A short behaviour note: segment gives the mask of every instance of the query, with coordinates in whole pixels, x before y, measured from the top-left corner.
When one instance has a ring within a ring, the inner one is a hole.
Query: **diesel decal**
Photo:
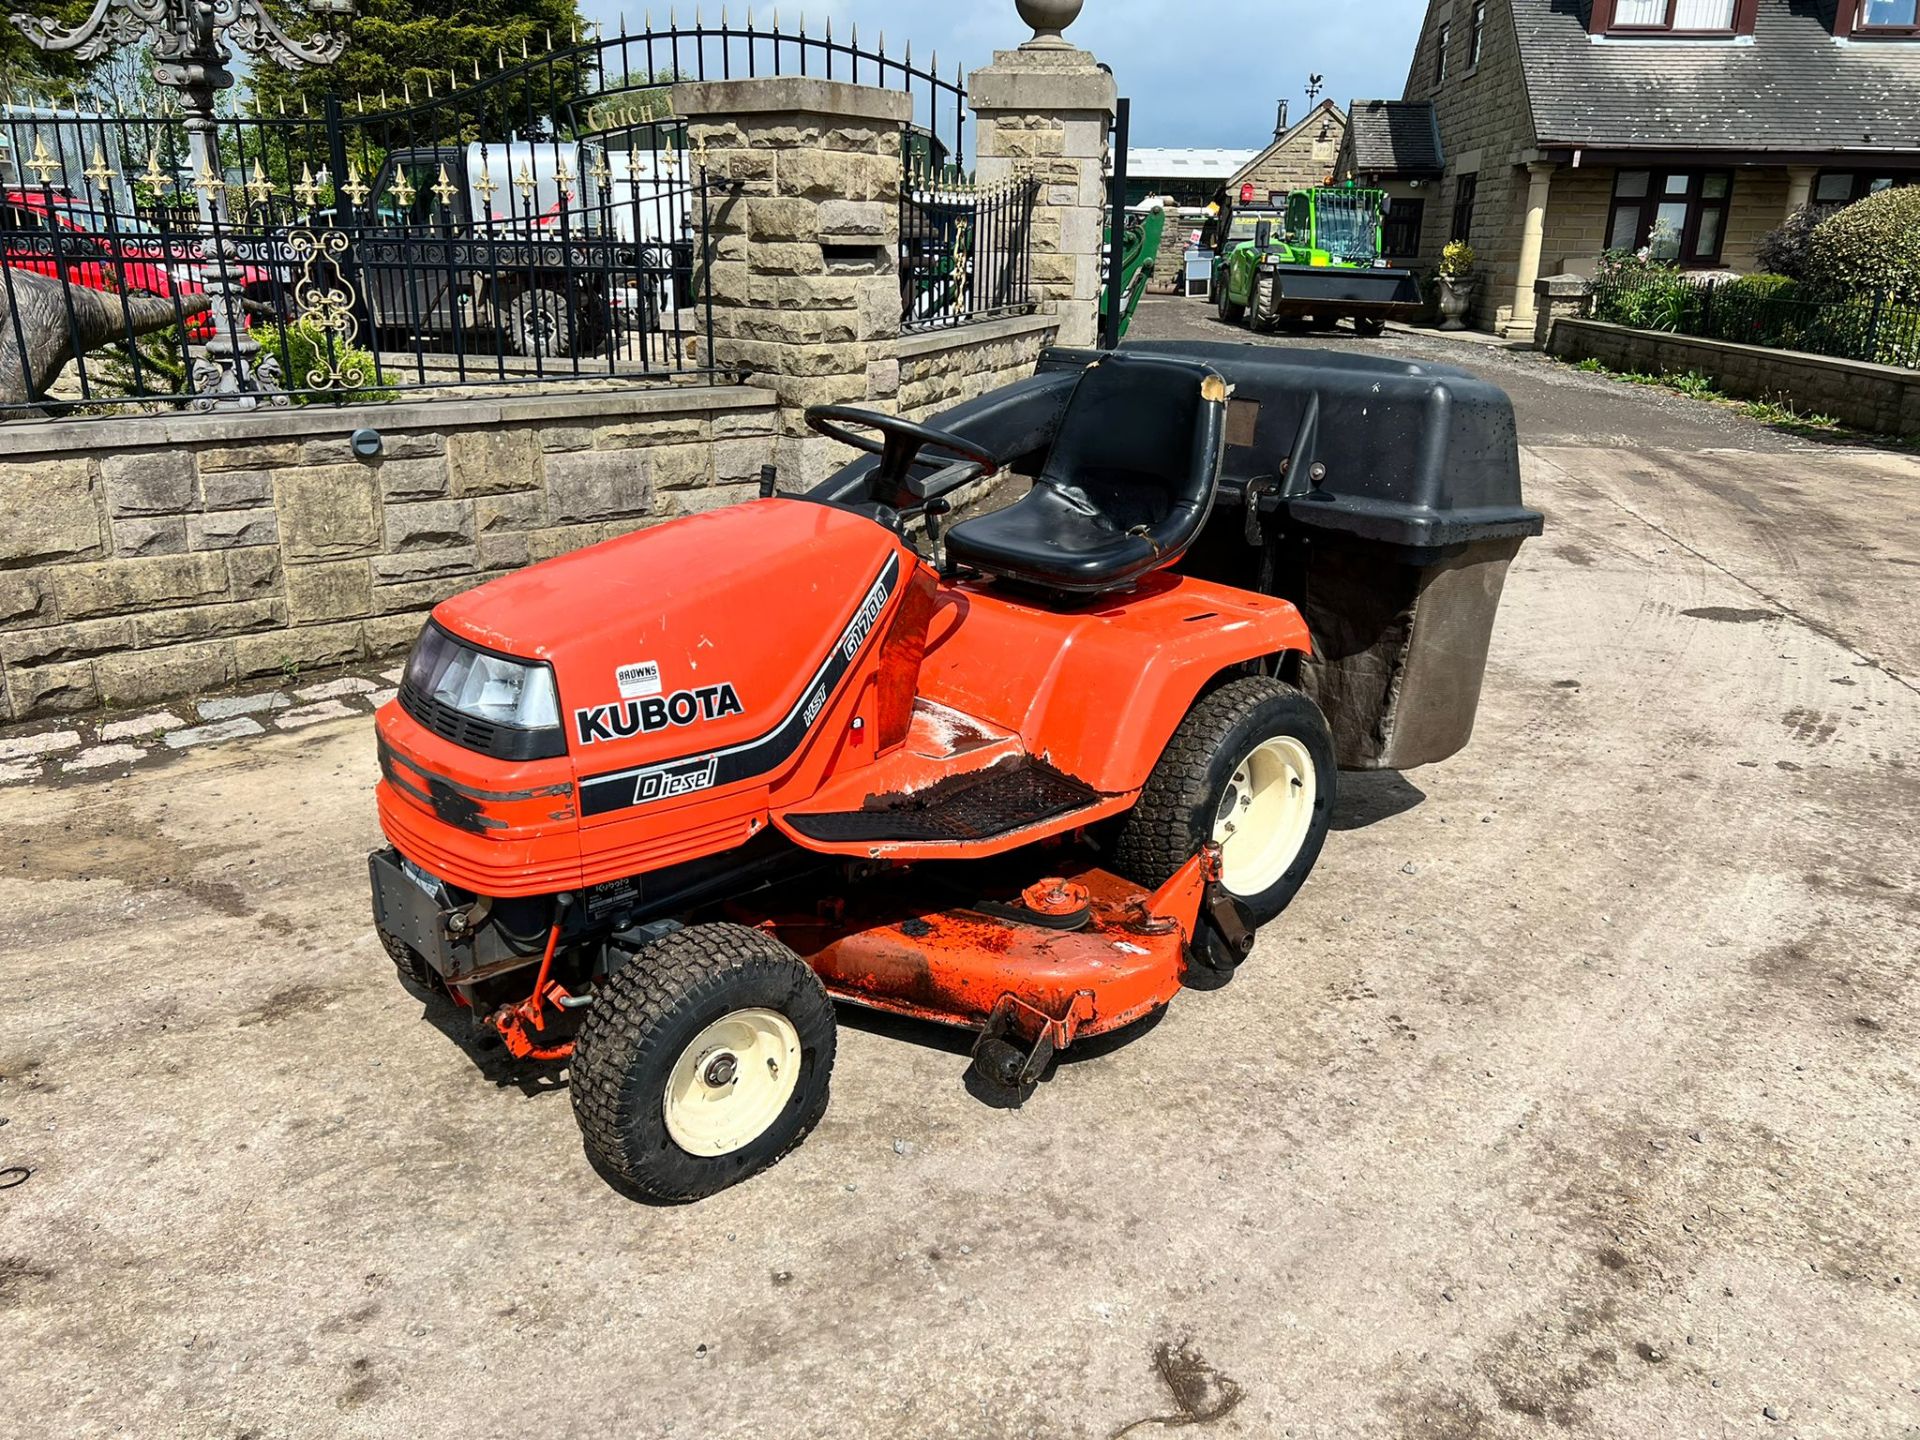
[[[744,708],[732,684],[722,684],[643,699],[582,709],[575,712],[578,737],[582,745],[637,736],[743,713]]]
[[[659,800],[674,798],[712,788],[717,778],[718,763],[716,758],[710,757],[705,761],[644,772],[636,778],[634,805],[644,804]]]

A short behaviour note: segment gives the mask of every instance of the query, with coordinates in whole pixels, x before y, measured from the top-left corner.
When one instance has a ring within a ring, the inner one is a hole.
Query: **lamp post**
[[[207,286],[213,333],[190,347],[193,407],[202,410],[289,403],[280,389],[277,358],[260,356],[260,347],[244,323],[241,285],[234,272],[238,253],[227,231],[229,220],[214,110],[217,93],[232,86],[232,46],[290,68],[331,63],[343,50],[346,36],[334,26],[352,16],[355,0],[307,0],[306,8],[323,28],[305,36],[288,32],[259,0],[97,0],[90,14],[71,30],[43,17],[15,13],[8,18],[36,47],[91,60],[120,47],[149,43],[156,60],[155,79],[180,95],[208,268]]]

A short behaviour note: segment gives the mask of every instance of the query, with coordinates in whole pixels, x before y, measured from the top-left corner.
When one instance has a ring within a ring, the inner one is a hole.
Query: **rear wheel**
[[[709,1196],[773,1164],[802,1140],[824,1113],[837,1036],[833,1007],[817,977],[791,950],[759,931],[727,923],[684,928],[644,948],[600,989],[575,1046],[569,1090],[586,1149],[597,1168],[627,1190],[648,1199],[677,1202]]]
[[[1297,688],[1263,676],[1231,681],[1203,697],[1181,723],[1116,837],[1113,856],[1120,871],[1143,885],[1161,885],[1208,842],[1221,846],[1223,888],[1238,901],[1250,925],[1262,925],[1283,911],[1307,878],[1324,843],[1335,797],[1337,770],[1330,731],[1316,704]]]
[[[573,308],[559,291],[535,287],[515,295],[506,306],[506,326],[510,347],[518,354],[526,356],[570,357],[576,353],[576,319]]]
[[[1245,307],[1232,301],[1229,292],[1229,275],[1223,274],[1217,283],[1217,307],[1219,319],[1224,323],[1233,324],[1240,324],[1245,314]]]

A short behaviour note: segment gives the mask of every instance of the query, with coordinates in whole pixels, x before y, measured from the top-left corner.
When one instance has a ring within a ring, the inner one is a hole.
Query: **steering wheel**
[[[940,486],[943,491],[975,478],[987,478],[999,473],[1002,459],[971,440],[898,417],[845,406],[813,406],[806,411],[807,424],[818,433],[882,460],[872,479],[875,498],[904,511],[935,497],[924,486],[915,484],[911,472],[923,449],[937,449],[979,467],[978,475],[956,479],[954,484]],[[879,432],[878,438],[857,433],[848,426]],[[879,493],[884,486],[890,492],[884,497]]]

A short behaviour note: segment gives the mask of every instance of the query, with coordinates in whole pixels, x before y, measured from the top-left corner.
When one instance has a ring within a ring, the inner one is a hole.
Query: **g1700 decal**
[[[575,714],[578,737],[582,745],[650,733],[671,727],[681,727],[742,713],[744,708],[732,684],[722,684],[617,704],[578,709]]]

